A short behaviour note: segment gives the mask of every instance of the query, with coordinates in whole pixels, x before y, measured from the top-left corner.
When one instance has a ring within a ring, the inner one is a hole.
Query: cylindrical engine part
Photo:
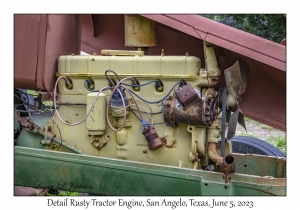
[[[219,71],[217,60],[214,49],[213,45],[211,43],[204,41],[203,40],[203,44],[205,55],[206,53],[206,58],[205,63],[206,61],[207,70],[209,70],[213,71],[213,70],[217,72]]]
[[[106,107],[106,95],[102,93],[100,93],[96,101],[92,110],[86,120],[86,127],[88,131],[88,134],[93,135],[103,135],[106,128],[106,117],[105,113]],[[93,93],[89,93],[87,96],[87,112],[90,110],[93,103],[98,93],[94,92]]]
[[[200,101],[189,107],[185,109],[179,108],[179,103],[175,101],[177,100],[175,99],[171,99],[173,100],[167,100],[164,102],[165,106],[163,110],[164,119],[169,123],[175,123],[199,125],[205,125],[205,124],[202,119],[202,101]]]
[[[232,154],[228,154],[224,156],[222,163],[221,163],[219,168],[222,173],[224,173],[225,183],[231,182],[230,181],[231,177],[231,173],[232,174],[236,172],[236,160]]]
[[[222,162],[220,166],[220,171],[222,171],[224,173],[235,173],[236,169],[236,161],[233,155],[232,154],[229,154],[225,155]]]
[[[142,133],[145,137],[148,143],[148,147],[150,150],[154,150],[165,144],[166,143],[162,141],[158,136],[156,132],[154,127],[153,126],[149,126],[149,127],[145,129]]]
[[[155,21],[149,19],[141,16],[139,15],[125,15],[125,46],[138,47],[145,47],[156,46],[156,25]]]

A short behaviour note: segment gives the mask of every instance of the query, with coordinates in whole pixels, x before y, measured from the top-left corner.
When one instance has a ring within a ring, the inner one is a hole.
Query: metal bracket
[[[99,135],[93,135],[89,136],[90,143],[95,147],[98,149],[100,149],[106,145],[111,138],[110,134],[106,134],[101,136]]]

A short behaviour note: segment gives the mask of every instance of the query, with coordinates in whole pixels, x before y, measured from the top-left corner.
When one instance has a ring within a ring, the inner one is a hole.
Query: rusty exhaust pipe
[[[223,157],[219,156],[216,150],[217,146],[217,144],[213,142],[209,142],[208,145],[208,153],[211,160],[217,165],[219,165],[219,168],[222,173],[224,173],[223,178],[225,179],[225,183],[229,183],[231,179],[231,174],[235,173],[236,171],[236,160],[232,154],[228,154]]]
[[[232,154],[228,154],[224,156],[223,161],[220,165],[220,170],[223,174],[224,172],[223,178],[225,179],[225,183],[229,183],[231,179],[231,174],[235,173],[236,171],[236,161],[233,155]]]
[[[217,143],[211,142],[209,142],[208,145],[208,151],[209,157],[216,165],[220,165],[223,161],[223,158],[220,156],[218,154],[216,150],[217,146]]]

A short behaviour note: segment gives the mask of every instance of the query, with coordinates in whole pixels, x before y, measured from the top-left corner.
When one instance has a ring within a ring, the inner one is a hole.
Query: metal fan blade
[[[236,110],[232,116],[230,116],[227,135],[226,139],[231,139],[234,137],[236,130],[237,122],[242,125],[245,129],[246,131],[246,127],[243,113],[240,107],[241,96],[246,90],[247,85],[248,69],[247,65],[243,62],[237,61],[232,66],[224,71],[225,79],[228,92],[234,96],[236,103]]]
[[[228,92],[232,94],[237,100],[241,94],[240,95],[241,90],[240,92],[242,81],[242,80],[240,68],[239,61],[235,61],[237,62],[229,68],[224,71],[224,74],[227,88]]]
[[[234,114],[230,116],[229,124],[228,125],[228,129],[226,137],[227,140],[231,140],[235,135],[236,131],[237,122],[244,127],[245,131],[246,129],[246,124],[245,126],[244,116],[241,109],[238,107]]]
[[[248,68],[246,64],[244,62],[236,61],[237,62],[224,71],[225,79],[227,88],[230,94],[231,93],[237,99],[246,91],[248,74]]]

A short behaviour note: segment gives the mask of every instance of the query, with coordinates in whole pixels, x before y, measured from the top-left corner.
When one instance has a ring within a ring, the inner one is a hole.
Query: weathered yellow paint
[[[142,113],[143,118],[151,124],[153,119],[155,130],[160,138],[164,137],[166,140],[166,145],[156,150],[148,150],[148,143],[142,133],[142,127],[141,123],[129,108],[125,126],[119,133],[113,131],[108,125],[101,112],[105,110],[105,101],[107,103],[112,91],[104,91],[94,108],[94,111],[99,110],[100,114],[97,120],[88,117],[88,121],[76,126],[70,127],[61,123],[59,124],[63,137],[68,143],[81,149],[84,153],[104,157],[129,160],[188,168],[197,168],[201,165],[204,166],[208,165],[209,161],[206,150],[207,144],[207,128],[204,126],[197,126],[185,124],[180,124],[173,128],[168,127],[164,124],[154,124],[163,122],[162,114],[151,114],[148,106],[143,103],[138,102],[140,110],[144,112],[144,108],[149,112],[150,118],[146,113]],[[206,74],[201,74],[201,63],[199,58],[191,56],[142,56],[138,55],[122,56],[115,55],[109,56],[61,56],[59,60],[57,76],[64,75],[72,80],[73,88],[68,90],[63,81],[59,81],[59,92],[61,102],[80,103],[87,103],[88,107],[82,106],[60,106],[59,111],[64,119],[68,119],[72,122],[76,122],[83,118],[89,109],[96,93],[91,94],[84,86],[84,80],[88,79],[93,79],[94,90],[98,90],[110,84],[103,73],[107,70],[114,70],[122,79],[129,76],[134,77],[141,85],[154,79],[159,79],[163,85],[162,91],[157,90],[155,83],[145,86],[140,87],[135,93],[149,101],[155,101],[164,97],[176,82],[183,79],[195,88],[199,90],[203,87],[216,84],[220,75],[219,69],[215,68],[214,64],[210,64],[213,60],[209,64],[211,73],[207,76]],[[111,123],[115,128],[119,128],[123,121],[124,112],[123,107],[119,108],[115,107],[116,110],[121,109],[120,113],[113,112],[109,109],[109,119]],[[110,139],[101,149],[97,149],[95,144],[102,141],[102,137],[90,135],[94,127],[98,132],[103,131],[105,135],[109,135]],[[149,104],[153,113],[161,111],[161,103],[157,104]],[[111,73],[107,74],[118,83],[117,77]],[[198,154],[201,159],[197,158],[192,160],[190,154],[194,156]],[[126,92],[127,99],[133,103],[129,94]],[[195,130],[191,133],[187,130],[188,126]],[[209,129],[214,133],[219,131],[214,128]],[[210,57],[214,51],[207,50]],[[125,81],[125,83],[132,84],[131,80]],[[136,106],[132,106],[133,110],[138,108]],[[104,120],[106,122],[105,127],[103,124]],[[58,131],[54,127],[54,132]],[[133,90],[133,87],[127,87]]]

